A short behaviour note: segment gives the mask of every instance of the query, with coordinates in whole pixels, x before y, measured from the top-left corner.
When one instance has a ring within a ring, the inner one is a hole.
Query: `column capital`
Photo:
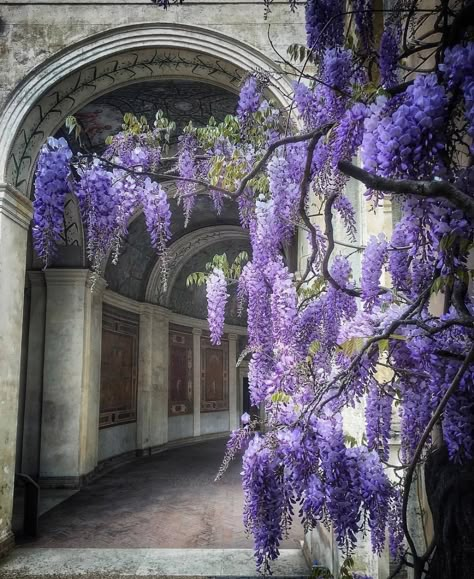
[[[0,183],[0,215],[4,215],[21,227],[26,230],[28,230],[33,213],[33,209],[32,202],[11,185],[4,183]]]
[[[238,339],[238,335],[233,333],[226,334],[230,343],[230,341],[236,342]]]
[[[154,311],[153,305],[148,303],[140,303],[139,306],[139,315],[141,316],[150,317],[153,315]]]
[[[27,273],[30,284],[30,285],[35,286],[44,286],[45,284],[45,280],[44,271],[34,270],[28,270]]]
[[[63,269],[47,268],[44,273],[46,282],[48,286],[59,285],[86,285],[90,272],[86,269]]]
[[[198,328],[192,328],[192,334],[197,336],[201,336],[202,334],[202,329]]]
[[[106,284],[105,280],[99,276],[94,279],[91,271],[87,269],[48,268],[44,272],[45,281],[48,286],[56,286],[83,285],[93,289],[94,293],[99,294],[105,290]]]

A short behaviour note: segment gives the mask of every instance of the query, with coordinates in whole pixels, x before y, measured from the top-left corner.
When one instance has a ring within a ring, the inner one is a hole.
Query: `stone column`
[[[150,304],[142,304],[140,312],[139,359],[139,372],[137,406],[137,449],[144,451],[165,444],[168,440],[168,339],[169,329],[168,316],[158,308]]]
[[[239,425],[239,414],[237,404],[237,369],[236,365],[237,361],[237,342],[238,336],[235,334],[228,334],[229,346],[229,424],[230,430],[235,430]]]
[[[98,450],[98,424],[100,383],[102,304],[102,294],[105,284],[102,280],[97,280],[93,294],[90,287],[90,272],[86,270],[60,269],[48,269],[45,273],[47,287],[44,370],[43,375],[43,398],[40,465],[40,480],[44,486],[76,488],[82,484],[84,477],[93,471],[97,464]]]
[[[168,314],[155,306],[153,314],[153,353],[152,376],[152,392],[150,430],[150,441],[152,447],[160,446],[168,442],[168,376],[169,354],[169,321]]]
[[[202,330],[194,327],[192,331],[193,335],[193,414],[194,418],[193,435],[195,437],[201,434],[200,422],[201,404],[201,338]]]
[[[153,352],[153,310],[151,304],[143,304],[140,311],[139,324],[139,345],[138,376],[137,405],[137,448],[140,452],[151,447],[150,436],[151,408],[152,396],[152,374]]]
[[[0,482],[0,556],[11,548],[14,542],[11,526],[13,502],[19,387],[21,346],[25,280],[27,233],[32,214],[31,202],[9,185],[0,184],[0,295],[2,301],[0,311]]]
[[[25,405],[23,431],[23,446],[21,470],[36,479],[39,474],[39,467],[43,381],[44,345],[45,333],[46,289],[43,271],[29,271],[28,275],[30,282],[31,293],[29,323],[27,355],[26,382]]]

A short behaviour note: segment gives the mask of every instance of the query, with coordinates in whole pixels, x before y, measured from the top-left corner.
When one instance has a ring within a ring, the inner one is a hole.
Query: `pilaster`
[[[150,434],[152,447],[163,445],[168,442],[168,375],[169,353],[169,318],[167,314],[163,313],[162,309],[155,306],[153,308],[153,355],[152,378],[152,417],[150,425]]]
[[[100,386],[102,295],[106,283],[102,280],[96,280],[91,293],[91,273],[87,270],[47,269],[45,275],[47,289],[45,333],[45,349],[43,379],[43,396],[40,465],[40,479],[44,485],[72,487],[80,486],[83,478],[96,468],[98,452],[98,421]]]
[[[139,320],[139,367],[137,401],[137,450],[143,450],[152,446],[150,433],[152,416],[152,386],[153,344],[153,313],[152,306],[144,303],[140,309]]]
[[[44,271],[29,271],[28,275],[30,286],[30,308],[27,355],[26,382],[25,405],[23,427],[22,471],[36,479],[39,474],[39,463],[41,428],[41,414],[43,386],[44,343],[45,333],[46,293]]]
[[[201,406],[201,340],[202,330],[198,328],[192,328],[193,340],[193,414],[194,418],[193,429],[193,436],[200,436],[201,432],[200,420]]]
[[[0,310],[0,441],[0,554],[4,553],[14,544],[11,528],[11,522],[13,503],[18,406],[20,371],[20,364],[26,264],[27,234],[32,214],[32,203],[9,184],[0,184],[0,295],[2,299],[2,306]]]
[[[237,402],[237,369],[236,365],[237,361],[237,342],[238,336],[235,334],[228,334],[229,346],[229,427],[231,431],[239,427],[239,420]]]

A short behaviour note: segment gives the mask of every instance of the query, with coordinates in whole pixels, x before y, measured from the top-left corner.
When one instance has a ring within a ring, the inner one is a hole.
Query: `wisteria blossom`
[[[220,345],[224,330],[225,308],[229,295],[227,292],[227,283],[223,271],[215,267],[213,271],[209,276],[206,285],[206,289],[208,308],[208,315],[211,343],[214,345]]]
[[[33,230],[33,237],[35,250],[43,261],[45,265],[49,264],[56,248],[56,244],[60,241],[64,224],[63,220],[65,199],[70,189],[69,179],[70,173],[69,162],[72,156],[72,152],[64,139],[58,139],[50,138],[41,151],[41,161],[37,167],[35,178],[35,198],[33,204],[35,216]]]

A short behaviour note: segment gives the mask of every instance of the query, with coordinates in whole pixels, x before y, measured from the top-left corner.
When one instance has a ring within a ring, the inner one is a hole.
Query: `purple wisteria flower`
[[[366,248],[365,248],[362,260],[362,272],[361,283],[362,297],[364,301],[364,306],[369,312],[376,305],[381,304],[380,293],[380,279],[382,274],[382,270],[387,260],[387,254],[388,244],[385,235],[381,234],[377,237],[373,236],[370,238]]]
[[[206,284],[206,288],[208,309],[208,318],[210,333],[210,340],[213,345],[219,345],[223,336],[225,316],[225,308],[229,295],[227,292],[227,283],[223,272],[220,268],[215,268],[208,277]]]
[[[244,413],[243,413],[241,417],[241,421],[243,425],[247,425],[250,421],[250,415],[246,412]]]
[[[354,11],[354,18],[357,32],[365,52],[369,54],[373,41],[373,17],[372,4],[371,0],[352,0],[352,7]]]
[[[237,109],[237,115],[241,123],[245,124],[250,116],[258,111],[261,99],[261,88],[257,79],[254,75],[249,75],[243,85],[239,94],[239,101]]]
[[[344,40],[344,2],[341,0],[308,0],[306,4],[306,23],[307,47],[313,51],[318,52],[328,47],[341,46]]]
[[[178,201],[183,207],[185,219],[185,227],[188,225],[196,200],[197,185],[192,180],[197,179],[195,159],[196,140],[194,136],[190,134],[185,134],[180,140],[179,146],[178,167],[178,173],[182,179],[176,183]]]
[[[142,198],[142,203],[145,221],[152,245],[157,251],[160,257],[164,258],[167,243],[171,237],[171,211],[168,198],[166,192],[160,184],[151,180],[150,178],[146,178],[143,183]]]
[[[93,271],[97,274],[101,274],[107,254],[114,248],[123,229],[123,225],[119,221],[119,207],[118,190],[114,186],[114,178],[113,173],[107,170],[99,160],[95,159],[86,169],[80,169],[80,180],[75,190],[76,196],[78,200],[82,218],[85,225],[88,257]]]
[[[42,260],[45,266],[49,264],[56,248],[56,244],[60,241],[64,226],[64,205],[66,196],[70,190],[70,168],[69,163],[73,154],[64,138],[59,139],[49,138],[46,144],[42,147],[38,161],[35,177],[35,195],[33,203],[33,244],[38,255]]]
[[[382,81],[382,85],[388,88],[396,84],[398,80],[397,68],[399,55],[400,33],[399,27],[395,25],[384,28],[380,44],[379,63],[379,67]]]
[[[383,97],[378,98],[364,124],[364,134],[361,151],[364,168],[371,172],[392,178],[401,177],[430,178],[434,175],[443,173],[442,153],[445,149],[447,101],[446,92],[443,86],[439,84],[436,75],[432,74],[417,77],[412,85],[408,87],[403,96],[388,101]]]

